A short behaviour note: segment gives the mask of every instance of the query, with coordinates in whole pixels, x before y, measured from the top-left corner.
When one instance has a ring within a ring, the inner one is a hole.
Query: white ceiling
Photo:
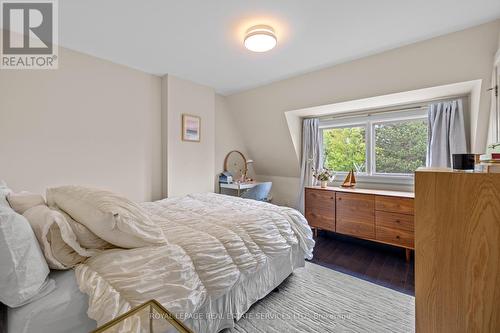
[[[483,23],[500,17],[500,0],[425,0],[413,1],[391,0],[194,0],[61,0],[59,4],[59,16],[60,45],[154,74],[162,75],[167,73],[215,88],[220,94],[229,94],[332,65]],[[256,24],[268,24],[275,28],[278,39],[278,47],[267,53],[259,54],[251,52],[243,48],[243,37],[245,29]]]

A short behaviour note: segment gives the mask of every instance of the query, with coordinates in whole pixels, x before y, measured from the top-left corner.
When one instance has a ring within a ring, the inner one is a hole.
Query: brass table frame
[[[163,316],[161,318],[167,320],[178,332],[185,333],[195,333],[187,327],[157,301],[155,300],[150,300],[134,308],[119,316],[99,327],[90,333],[105,333],[109,329],[120,322],[132,316],[149,307],[150,319],[149,317],[150,325],[150,332],[152,332],[153,320],[151,315],[154,309]]]

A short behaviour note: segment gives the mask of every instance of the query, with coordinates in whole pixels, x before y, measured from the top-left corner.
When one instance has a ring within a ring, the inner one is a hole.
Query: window
[[[375,139],[374,145],[375,163],[375,173],[390,174],[411,174],[419,167],[425,166],[427,146],[427,119],[417,119],[419,120],[402,121],[387,123],[379,123],[374,125]]]
[[[325,166],[336,171],[343,171],[347,172],[354,168],[359,172],[366,172],[366,131],[364,126],[354,126],[350,127],[336,128],[323,129],[323,141]]]
[[[332,169],[338,172],[347,172],[353,169],[362,176],[405,177],[411,177],[416,169],[425,165],[428,135],[426,109],[420,107],[405,111],[390,112],[345,118],[333,118],[321,121],[321,125],[323,140],[324,162],[325,167]]]

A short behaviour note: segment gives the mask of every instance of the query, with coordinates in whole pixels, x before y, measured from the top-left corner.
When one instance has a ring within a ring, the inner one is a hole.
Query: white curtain
[[[462,100],[454,100],[452,101],[442,102],[431,104],[429,106],[428,118],[429,136],[427,154],[427,167],[452,167],[452,154],[457,153],[466,153],[467,151],[463,104]]]
[[[303,119],[302,142],[301,171],[300,185],[298,203],[298,207],[301,212],[304,213],[304,187],[313,185],[312,169],[318,169],[322,168],[322,141],[321,132],[319,128],[319,118],[312,118],[310,119]]]

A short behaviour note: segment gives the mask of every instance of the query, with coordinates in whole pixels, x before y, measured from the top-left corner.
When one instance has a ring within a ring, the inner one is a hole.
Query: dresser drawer
[[[377,227],[381,227],[399,230],[405,231],[413,233],[414,229],[414,216],[410,215],[395,213],[386,212],[380,211],[376,211],[375,223]]]
[[[407,198],[384,196],[376,196],[375,205],[375,210],[403,214],[414,215],[414,198]]]
[[[376,240],[382,242],[390,244],[404,247],[414,249],[414,233],[406,231],[389,228],[383,227],[376,225]]]

